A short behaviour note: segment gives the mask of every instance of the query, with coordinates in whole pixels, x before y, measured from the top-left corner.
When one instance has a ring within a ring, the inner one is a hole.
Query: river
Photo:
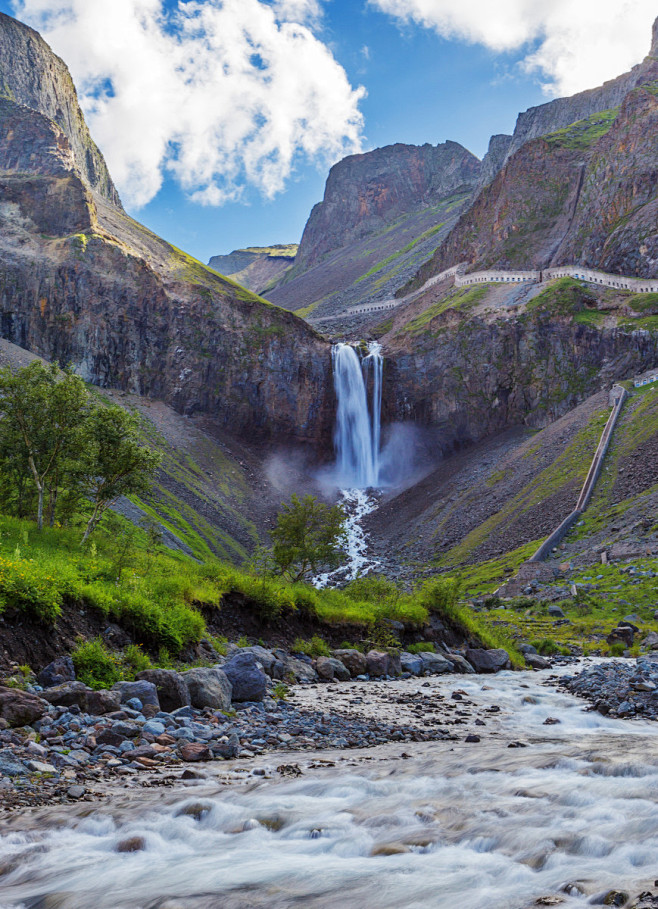
[[[488,718],[479,742],[456,741],[384,746],[367,752],[335,752],[335,766],[311,768],[314,755],[289,755],[304,767],[303,775],[289,782],[252,776],[247,784],[228,786],[214,782],[160,796],[123,795],[96,810],[62,807],[0,825],[0,909],[251,909],[255,907],[308,907],[382,909],[522,909],[535,905],[588,906],[614,887],[634,893],[651,888],[658,873],[658,725],[609,719],[585,710],[584,703],[546,683],[548,672],[433,678],[429,688],[445,695],[456,688]],[[427,689],[427,679],[385,683],[394,692]],[[335,685],[302,691],[302,697],[331,699]],[[117,851],[127,840],[144,847],[134,852]],[[367,702],[368,683],[352,683]],[[285,763],[285,756],[269,756],[269,764]]]

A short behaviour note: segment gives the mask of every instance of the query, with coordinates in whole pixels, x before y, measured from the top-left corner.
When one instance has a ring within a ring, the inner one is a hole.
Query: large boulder
[[[284,677],[292,676],[298,682],[312,682],[316,680],[316,674],[311,664],[297,658],[289,656],[285,661],[285,670]]]
[[[75,670],[73,662],[70,656],[62,656],[51,662],[38,673],[37,678],[38,683],[44,688],[50,688],[71,681],[75,681]]]
[[[423,665],[423,672],[427,672],[431,674],[442,674],[454,671],[454,665],[445,657],[440,654],[428,651],[425,651],[418,654],[422,661]]]
[[[529,653],[525,653],[524,658],[527,665],[534,669],[541,670],[551,668],[551,662],[544,657],[538,654]]]
[[[121,702],[119,691],[97,690],[99,691],[91,690],[86,693],[86,704],[85,708],[87,712],[92,715],[99,716],[119,710]]]
[[[352,678],[365,674],[367,671],[367,664],[365,655],[356,649],[339,649],[332,652],[332,656],[340,661],[348,670]]]
[[[87,694],[90,691],[84,683],[77,681],[71,681],[46,690],[42,693],[42,697],[55,706],[62,706],[69,707],[76,705],[85,711],[86,707]]]
[[[366,655],[367,672],[370,676],[379,677],[387,675],[389,671],[389,653],[371,650]]]
[[[218,668],[208,668],[198,667],[183,672],[182,676],[188,688],[192,707],[202,709],[207,707],[213,709],[226,710],[230,708],[232,697],[232,687],[231,683],[223,670]]]
[[[646,636],[642,642],[642,645],[649,648],[653,650],[658,650],[658,633],[654,632],[649,632]]]
[[[247,648],[242,648],[243,652],[252,653],[256,659],[258,663],[260,663],[264,672],[272,678],[274,665],[276,661],[276,657],[274,653],[259,645],[255,645]]]
[[[504,669],[510,668],[510,663],[508,653],[503,649],[494,649],[488,650],[473,648],[468,648],[465,653],[465,657],[477,673],[494,673]]]
[[[607,643],[611,646],[621,643],[626,647],[630,647],[633,645],[634,637],[633,629],[629,626],[625,625],[613,629],[606,639]]]
[[[413,675],[421,675],[423,668],[423,663],[421,658],[418,654],[414,654],[407,652],[402,652],[400,655],[401,665],[402,671],[410,673]]]
[[[158,669],[148,669],[137,674],[136,679],[154,683],[156,688],[160,706],[163,711],[170,712],[178,708],[191,705],[190,692],[181,674],[172,670]]]
[[[20,727],[29,725],[43,717],[47,711],[48,705],[39,697],[31,693],[12,688],[0,687],[0,717],[8,723],[10,727]]]
[[[160,710],[157,689],[154,683],[146,680],[140,680],[138,681],[122,681],[117,683],[113,686],[113,690],[119,692],[121,704],[125,704],[133,698],[137,698],[144,706],[151,705]]]
[[[338,659],[334,657],[319,656],[316,662],[316,672],[321,679],[328,680],[337,679],[341,681],[346,681],[350,680],[351,676],[350,672],[344,664]]]
[[[241,652],[236,654],[224,665],[223,669],[232,687],[232,698],[233,702],[261,701],[265,695],[267,688],[267,676],[258,666],[254,654],[249,652]]]
[[[450,652],[447,658],[453,664],[455,672],[460,673],[473,674],[475,671],[473,667],[462,654],[458,653]]]

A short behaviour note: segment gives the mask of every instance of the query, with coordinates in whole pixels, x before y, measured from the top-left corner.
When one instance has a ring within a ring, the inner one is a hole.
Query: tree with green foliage
[[[0,370],[0,448],[5,462],[13,463],[13,471],[30,477],[37,493],[37,525],[42,530],[45,494],[49,491],[51,506],[51,521],[53,521],[58,491],[68,469],[69,462],[79,448],[80,432],[89,408],[89,395],[82,380],[70,371],[61,372],[55,365],[46,366],[36,361],[15,373],[7,369]]]
[[[137,419],[117,405],[93,408],[86,421],[84,428],[84,445],[77,468],[78,483],[85,496],[92,504],[92,513],[88,521],[82,541],[84,545],[106,511],[123,495],[145,493],[149,488],[154,474],[161,461],[160,455],[143,446],[139,439]]]
[[[269,532],[272,540],[272,557],[276,571],[294,583],[307,580],[320,571],[338,567],[344,555],[343,548],[346,542],[345,517],[344,509],[339,505],[330,506],[320,502],[313,495],[307,495],[302,499],[293,494],[290,503],[282,505],[275,528]]]

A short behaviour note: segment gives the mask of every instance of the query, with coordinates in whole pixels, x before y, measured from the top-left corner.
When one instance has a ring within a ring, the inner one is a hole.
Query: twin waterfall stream
[[[320,575],[313,581],[318,588],[340,581],[352,580],[360,574],[376,568],[378,563],[367,556],[367,539],[362,527],[362,520],[377,507],[377,498],[371,493],[381,485],[381,416],[383,373],[383,360],[380,344],[371,341],[367,355],[360,358],[354,347],[345,343],[336,344],[332,350],[334,382],[337,401],[336,427],[334,440],[336,453],[335,481],[341,491],[340,500],[346,512],[346,564],[333,572]],[[369,386],[372,390],[370,405],[368,401]]]

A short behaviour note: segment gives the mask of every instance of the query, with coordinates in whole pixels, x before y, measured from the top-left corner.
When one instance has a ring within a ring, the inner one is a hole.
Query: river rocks
[[[483,673],[494,673],[511,667],[509,657],[506,651],[502,649],[493,649],[489,650],[470,648],[466,650],[465,656],[476,672]]]
[[[265,695],[267,688],[267,677],[256,663],[256,659],[252,653],[245,652],[237,654],[224,665],[223,669],[232,687],[232,700],[236,702],[261,701]]]
[[[75,680],[75,670],[73,662],[70,656],[62,656],[53,661],[38,673],[37,678],[38,683],[44,688],[54,687],[66,682]]]
[[[84,709],[86,706],[87,695],[90,690],[84,683],[77,681],[71,681],[45,690],[41,696],[53,705],[58,706],[70,707],[74,705]]]
[[[137,673],[137,680],[144,680],[155,685],[161,710],[168,712],[184,706],[191,706],[190,694],[187,686],[182,676],[173,670],[151,669]]]
[[[179,747],[179,753],[182,760],[188,762],[192,762],[207,761],[212,759],[212,754],[210,748],[206,744],[198,742],[185,743]]]
[[[596,710],[603,714],[625,718],[640,716],[646,719],[658,719],[658,654],[653,652],[638,657],[636,661],[626,660],[618,660],[608,663],[601,663],[585,669],[572,679],[567,680],[565,684],[571,692],[585,698],[593,703]]]
[[[188,670],[181,674],[189,691],[191,706],[200,709],[207,707],[215,709],[226,710],[230,708],[232,696],[232,685],[224,671],[218,668],[206,668],[201,667]]]
[[[259,645],[255,645],[250,647],[240,649],[244,653],[251,653],[267,675],[273,677],[274,666],[277,661],[273,652]]]
[[[0,776],[14,777],[15,776],[25,776],[28,772],[27,767],[19,760],[11,749],[0,749]]]
[[[158,698],[157,688],[153,682],[144,680],[139,681],[124,681],[116,683],[113,689],[119,692],[121,703],[127,704],[131,699],[135,698],[139,700],[142,706],[151,705],[160,710],[160,704]]]
[[[537,653],[524,653],[525,663],[534,669],[541,670],[551,668],[551,662]]]
[[[31,724],[43,717],[47,709],[47,704],[34,694],[17,689],[0,687],[0,718],[4,719],[12,727],[19,727]]]
[[[365,655],[359,651],[354,649],[340,649],[332,652],[332,656],[339,660],[348,670],[352,678],[356,678],[360,675],[366,674],[367,670],[367,663]]]
[[[99,716],[119,710],[121,702],[120,694],[118,691],[98,690],[99,691],[89,690],[86,694],[86,699],[85,703],[87,712],[93,715]]]
[[[322,656],[316,660],[315,670],[320,678],[327,681],[337,679],[340,681],[349,681],[351,677],[350,671],[346,667],[338,658]]]

